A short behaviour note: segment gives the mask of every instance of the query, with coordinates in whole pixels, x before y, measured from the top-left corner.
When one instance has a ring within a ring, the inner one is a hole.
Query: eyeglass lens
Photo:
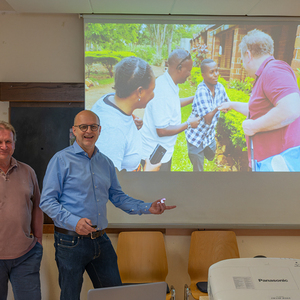
[[[84,132],[88,130],[88,127],[90,127],[92,131],[97,131],[99,127],[99,125],[95,124],[90,125],[82,124],[77,127],[81,128],[79,129]]]

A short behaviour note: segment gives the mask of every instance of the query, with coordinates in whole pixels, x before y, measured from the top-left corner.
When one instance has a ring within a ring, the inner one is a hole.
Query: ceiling
[[[114,14],[140,14],[181,15],[217,15],[240,16],[289,16],[300,17],[300,0],[149,0],[57,0],[0,0],[0,12],[35,13],[59,13]]]

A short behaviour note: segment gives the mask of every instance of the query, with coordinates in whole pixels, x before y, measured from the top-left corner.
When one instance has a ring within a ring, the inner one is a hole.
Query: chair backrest
[[[192,283],[196,283],[200,281],[208,281],[208,270],[211,265],[219,261],[226,259],[235,258],[239,258],[239,252],[235,233],[231,231],[194,231],[191,236],[190,250],[189,254],[188,271],[190,278]]]
[[[119,234],[117,247],[118,263],[121,278],[123,283],[141,283],[165,281],[168,271],[167,259],[163,234],[161,232],[143,231],[138,231],[134,232],[122,232]]]

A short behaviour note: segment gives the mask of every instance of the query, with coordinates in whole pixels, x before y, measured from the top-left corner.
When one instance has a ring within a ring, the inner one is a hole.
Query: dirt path
[[[108,93],[114,92],[113,88],[112,88],[114,85],[114,83],[110,83],[112,84],[103,85],[94,87],[92,87],[88,90],[85,93],[85,108],[90,110],[92,107],[96,102],[99,99],[104,95]]]

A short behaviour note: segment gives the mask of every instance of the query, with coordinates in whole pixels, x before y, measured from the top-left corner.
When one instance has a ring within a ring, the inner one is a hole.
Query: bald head
[[[168,63],[169,67],[175,67],[175,68],[181,63],[186,60],[191,59],[191,56],[189,52],[185,50],[181,49],[177,49],[173,51],[172,51],[170,55],[169,54]]]
[[[96,122],[93,123],[100,125],[100,120],[98,116],[98,115],[93,112],[89,110],[84,110],[82,111],[81,111],[75,116],[74,121],[74,125],[78,125],[82,124],[81,121],[83,119],[96,119]]]
[[[181,49],[176,49],[169,55],[168,64],[168,72],[171,77],[176,85],[179,84],[184,83],[190,75],[193,65],[193,61],[192,61],[190,53],[188,51]]]
[[[73,133],[75,135],[77,144],[91,157],[94,154],[95,144],[100,134],[101,130],[101,126],[94,126],[96,125],[100,125],[99,118],[94,112],[87,110],[83,110],[77,114],[74,120]]]

